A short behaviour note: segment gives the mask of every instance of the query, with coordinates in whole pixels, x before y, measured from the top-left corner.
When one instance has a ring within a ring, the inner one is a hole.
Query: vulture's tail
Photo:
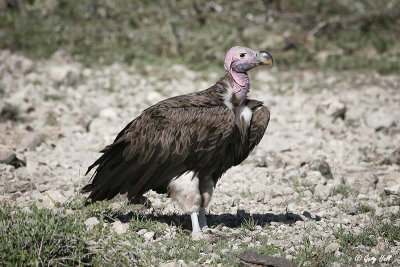
[[[91,183],[85,186],[81,190],[82,193],[90,192],[86,204],[90,204],[92,202],[99,201],[112,198],[123,191],[124,184],[129,178],[133,179],[132,174],[138,174],[140,171],[140,166],[134,162],[129,162],[124,159],[123,152],[127,144],[124,142],[119,142],[108,146],[102,151],[103,155],[92,164],[88,169],[85,175],[87,175],[93,168],[97,166],[94,174],[93,174]]]

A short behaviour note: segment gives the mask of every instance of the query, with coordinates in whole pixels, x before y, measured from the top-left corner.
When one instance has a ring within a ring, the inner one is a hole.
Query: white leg
[[[195,239],[199,239],[203,237],[203,233],[200,227],[198,217],[197,212],[193,212],[194,213],[191,213],[192,231],[192,237]]]

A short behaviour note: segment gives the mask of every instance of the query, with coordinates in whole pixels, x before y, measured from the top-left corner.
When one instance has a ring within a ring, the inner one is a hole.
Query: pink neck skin
[[[232,70],[231,71],[230,73],[233,79],[233,91],[238,99],[242,100],[243,99],[246,97],[248,92],[249,92],[250,86],[250,82],[249,77],[247,73],[239,73]]]

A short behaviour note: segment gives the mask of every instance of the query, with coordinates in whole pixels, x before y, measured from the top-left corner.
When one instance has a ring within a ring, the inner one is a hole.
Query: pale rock
[[[287,211],[290,212],[295,212],[297,207],[296,204],[291,202],[291,204],[290,202],[287,206]]]
[[[54,66],[50,67],[48,71],[50,79],[51,79],[58,85],[63,84],[67,86],[74,86],[79,82],[80,78],[80,71],[79,67],[72,65],[61,65],[59,66]]]
[[[28,73],[32,71],[34,67],[34,63],[29,59],[22,56],[17,55],[13,54],[9,54],[9,56],[5,58],[5,64],[7,65],[8,71],[14,74],[19,73],[24,74]]]
[[[318,105],[317,108],[316,113],[319,114],[323,114],[333,118],[333,122],[334,121],[338,118],[344,119],[345,118],[346,110],[347,110],[346,105],[344,102],[332,98],[325,101]]]
[[[151,91],[146,94],[147,101],[152,104],[159,102],[162,98],[161,94],[155,91]]]
[[[166,263],[161,263],[158,265],[156,266],[159,267],[177,267],[177,264],[174,262],[170,262]]]
[[[331,243],[325,247],[325,251],[326,253],[330,253],[338,251],[340,247],[339,243],[335,242],[333,242]]]
[[[43,198],[36,202],[36,206],[40,209],[53,209],[55,207],[54,202],[55,201],[53,201],[48,197],[50,196],[45,195]]]
[[[245,236],[243,240],[241,240],[245,243],[247,243],[251,242],[252,238],[250,236],[246,236],[246,238]]]
[[[26,206],[22,208],[22,211],[26,213],[31,213],[32,211],[30,207],[29,207]]]
[[[324,160],[318,159],[310,162],[309,165],[310,170],[316,171],[320,172],[322,176],[323,176],[327,179],[333,179],[333,176],[331,172],[329,164]]]
[[[49,190],[45,192],[47,193],[46,194],[53,202],[57,203],[58,202],[62,204],[66,202],[67,202],[67,198],[58,191],[56,190]]]
[[[10,164],[16,157],[16,155],[11,149],[6,146],[2,145],[0,145],[0,163]]]
[[[294,195],[292,194],[296,193],[294,189],[291,187],[284,187],[283,189],[282,187],[281,193],[282,191],[282,195]]]
[[[99,116],[103,118],[111,119],[115,119],[117,117],[117,113],[114,108],[110,107],[103,109],[99,112]]]
[[[391,154],[386,158],[385,158],[383,162],[386,164],[395,164],[400,165],[400,148],[396,148],[398,149],[393,150]]]
[[[320,184],[315,187],[315,194],[321,198],[321,199],[326,200],[327,200],[329,196],[330,196],[332,192],[334,187],[333,184],[328,184],[324,186]]]
[[[118,234],[122,234],[126,233],[126,232],[129,228],[129,224],[123,223],[120,221],[114,221],[116,222],[112,223],[112,227],[114,231]]]
[[[257,71],[254,78],[259,81],[264,83],[265,84],[271,83],[275,83],[277,78],[272,74],[269,72],[261,71]]]
[[[283,198],[279,197],[274,197],[276,198],[272,198],[268,203],[272,206],[277,206],[281,205],[284,201]]]
[[[305,181],[309,182],[311,185],[315,186],[319,184],[323,184],[326,183],[326,180],[324,176],[318,171],[309,171],[306,176]]]
[[[189,69],[185,66],[180,64],[175,64],[171,66],[171,70],[174,72],[179,73],[192,80],[193,78],[194,80],[197,76],[197,73]]]
[[[147,229],[142,229],[138,231],[137,234],[142,236],[143,235],[148,232]]]
[[[100,223],[97,217],[91,217],[87,219],[84,222],[84,223],[87,227],[89,231],[90,230],[96,225]]]
[[[385,254],[387,251],[388,246],[387,245],[385,242],[381,241],[379,241],[377,245],[376,244],[375,248],[379,253],[380,254]]]
[[[24,137],[21,141],[19,145],[22,149],[30,151],[34,150],[37,147],[42,143],[43,137],[42,135],[34,133],[33,133]]]
[[[80,64],[72,62],[69,56],[63,51],[60,50],[54,53],[48,64],[46,68],[47,73],[51,80],[55,82],[57,85],[76,86],[80,80],[81,76],[82,68]]]
[[[383,208],[379,207],[375,209],[375,216],[379,217],[383,215],[384,215],[384,211]]]
[[[304,196],[307,198],[311,198],[312,196],[312,192],[309,190],[307,190],[303,192]]]
[[[149,231],[145,233],[144,232],[143,237],[147,240],[153,240],[155,235],[156,234],[152,231]]]
[[[266,195],[262,192],[258,192],[258,194],[257,192],[254,198],[257,202],[262,202],[264,200],[265,196]]]
[[[31,198],[34,200],[38,200],[43,198],[43,194],[38,191],[34,190],[31,194]]]
[[[223,255],[231,252],[229,251],[231,250],[224,248],[226,249],[221,249],[221,254],[223,254]]]
[[[19,107],[16,106],[7,102],[0,101],[0,122],[4,122],[9,120],[14,121],[18,119],[18,113]]]
[[[387,129],[395,125],[396,118],[393,115],[380,110],[376,110],[378,111],[367,112],[365,116],[365,120],[368,127],[375,129],[377,131],[384,130],[382,129]]]
[[[343,253],[341,251],[337,250],[334,254],[335,258],[340,258],[341,257]]]
[[[400,195],[400,183],[389,187],[386,187],[384,190],[385,194],[390,195]]]
[[[285,167],[284,166],[285,164],[281,157],[277,155],[278,154],[274,151],[268,151],[265,155],[264,163],[266,167],[279,168]]]

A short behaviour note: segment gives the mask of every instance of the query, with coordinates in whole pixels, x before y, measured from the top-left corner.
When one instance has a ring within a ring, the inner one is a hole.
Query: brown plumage
[[[168,193],[178,201],[184,211],[194,213],[200,212],[200,226],[205,227],[205,217],[199,209],[207,206],[211,198],[213,188],[222,174],[231,167],[239,164],[246,159],[251,150],[259,143],[268,125],[270,114],[268,109],[260,101],[239,97],[235,85],[239,79],[233,72],[229,72],[213,86],[203,91],[175,97],[164,100],[144,110],[142,114],[129,123],[117,136],[112,144],[107,146],[102,152],[104,154],[89,167],[87,173],[93,168],[97,166],[91,182],[82,189],[83,192],[91,192],[88,198],[93,201],[110,199],[119,194],[128,193],[128,199],[133,199],[141,196],[147,191],[152,189],[159,193]],[[182,177],[186,177],[190,172],[189,184],[182,186],[176,183]],[[272,64],[272,59],[269,54],[263,54],[262,62],[266,60]],[[199,232],[193,224],[194,231]]]

